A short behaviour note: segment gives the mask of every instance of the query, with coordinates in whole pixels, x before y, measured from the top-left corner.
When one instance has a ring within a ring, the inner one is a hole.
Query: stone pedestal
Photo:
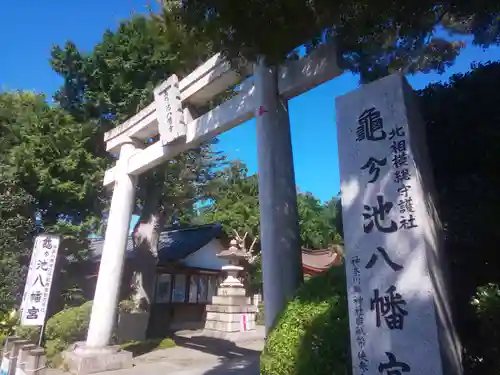
[[[70,349],[63,354],[65,364],[67,365],[70,372],[76,375],[83,375],[108,371],[132,368],[133,366],[132,360],[133,356],[131,352],[120,350],[119,346],[110,346],[102,348],[98,348],[86,347],[84,342],[74,344]]]
[[[447,283],[447,263],[442,252],[442,227],[434,204],[436,197],[431,166],[426,145],[425,126],[420,117],[414,93],[402,75],[396,74],[372,83],[337,99],[336,104],[345,252],[353,365],[353,375],[364,375],[380,373],[404,374],[461,375],[461,348],[452,320]]]
[[[118,344],[121,344],[132,341],[144,341],[146,338],[146,329],[147,331],[150,316],[149,313],[143,312],[136,312],[132,313],[119,313],[118,318],[117,330],[116,334],[118,342]]]
[[[223,266],[223,270],[227,272],[228,276],[219,287],[216,296],[212,297],[212,304],[206,306],[206,312],[205,331],[216,331],[226,334],[253,331],[255,330],[255,318],[257,310],[253,304],[250,297],[246,297],[246,292],[242,284],[237,278],[237,273],[244,268],[236,265]]]
[[[250,298],[244,296],[245,291],[242,289],[243,296],[236,296],[229,294],[223,295],[219,294],[213,297],[211,305],[207,305],[206,310],[206,315],[205,330],[213,330],[230,333],[233,332],[243,332],[255,330],[255,320],[256,310],[255,306],[251,304]],[[218,290],[222,293],[233,293],[238,291],[224,289],[222,288]]]

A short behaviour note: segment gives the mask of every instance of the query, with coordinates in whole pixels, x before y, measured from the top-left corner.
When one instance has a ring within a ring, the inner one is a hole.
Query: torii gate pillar
[[[100,302],[93,305],[86,345],[89,348],[101,348],[106,346],[114,328],[118,300],[123,271],[124,259],[124,253],[127,243],[130,224],[135,201],[135,193],[138,176],[128,174],[126,170],[130,156],[134,154],[137,148],[135,142],[131,140],[121,145],[119,159],[117,165],[120,170],[117,174],[113,192],[105,235],[106,240],[104,244],[100,265],[94,300]]]
[[[138,176],[126,173],[130,158],[137,150],[136,144],[133,140],[129,139],[121,143],[117,169],[105,237],[106,238],[102,254],[87,338],[85,345],[77,343],[72,351],[70,350],[64,353],[66,363],[73,374],[83,375],[108,370],[114,370],[132,367],[132,352],[119,351],[117,347],[107,346],[115,324],[116,313],[125,257],[124,256],[135,199],[135,193]]]
[[[263,59],[255,67],[255,81],[257,113],[256,118],[260,220],[262,267],[265,309],[264,308],[266,335],[273,326],[276,316],[284,309],[287,299],[291,298],[303,280],[300,244],[300,233],[298,213],[289,117],[288,110],[288,101],[280,96],[277,85],[278,80],[276,68],[267,67]]]

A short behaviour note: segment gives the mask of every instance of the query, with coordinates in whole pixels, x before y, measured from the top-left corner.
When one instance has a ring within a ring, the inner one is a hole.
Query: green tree
[[[441,2],[426,0],[381,0],[373,1],[361,0],[349,1],[305,0],[292,2],[284,0],[271,1],[247,0],[235,2],[228,0],[187,0],[182,2],[184,20],[188,25],[197,27],[200,33],[210,35],[216,50],[226,51],[231,55],[243,54],[253,61],[257,55],[264,55],[273,64],[296,55],[292,52],[300,45],[305,45],[308,52],[317,45],[332,37],[336,40],[340,66],[360,74],[362,81],[366,82],[399,70],[405,70],[409,72],[436,70],[441,72],[454,61],[464,44],[459,41],[449,41],[437,36],[436,32],[440,26],[453,33],[474,35],[474,43],[484,46],[500,42],[500,30],[498,23],[500,3],[490,0],[475,2]]]
[[[300,221],[301,241],[303,247],[312,249],[327,248],[329,245],[341,242],[341,235],[338,231],[335,220],[338,215],[337,206],[331,203],[323,204],[316,198],[309,192],[297,194],[297,201]]]
[[[106,31],[102,39],[89,54],[84,54],[70,41],[63,47],[55,46],[52,52],[52,67],[64,80],[64,84],[55,96],[56,101],[76,119],[93,124],[97,143],[95,153],[111,161],[111,157],[105,155],[103,144],[103,134],[139,111],[153,101],[153,88],[171,75],[176,74],[181,78],[210,55],[210,43],[202,43],[203,39],[193,39],[190,30],[176,21],[175,8],[164,8],[162,15],[136,16],[121,23],[116,31]],[[135,281],[138,291],[136,297],[149,306],[154,288],[154,268],[159,235],[165,225],[171,223],[173,217],[190,221],[194,212],[193,207],[197,200],[210,197],[209,183],[218,173],[213,169],[224,160],[221,154],[212,150],[213,140],[179,156],[141,175],[138,183],[136,213],[141,215],[132,235],[140,258],[136,263]],[[194,112],[200,113],[206,108],[193,108]],[[144,140],[148,145],[151,140]]]
[[[340,197],[340,193],[325,203],[324,214],[326,218],[329,223],[330,227],[335,228],[336,232],[339,237],[336,237],[339,243],[343,242],[343,230],[342,211],[342,207]]]
[[[2,129],[2,155],[4,174],[19,182],[20,186],[35,198],[37,211],[41,214],[44,229],[64,234],[72,232],[81,232],[85,237],[96,221],[96,216],[102,209],[104,202],[100,199],[102,174],[105,164],[105,160],[94,155],[94,128],[88,124],[77,122],[62,109],[49,106],[44,96],[23,92],[14,92],[0,94],[0,107],[2,111],[0,122]]]
[[[496,248],[500,238],[498,228],[500,224],[498,191],[500,187],[500,177],[498,170],[500,135],[500,109],[498,105],[500,98],[497,88],[500,83],[500,62],[482,64],[475,64],[469,73],[453,75],[448,82],[431,85],[421,92],[422,112],[426,125],[427,139],[438,196],[438,207],[445,234],[445,253],[451,276],[451,288],[459,331],[465,351],[465,360],[468,372],[476,374],[496,374],[500,369],[487,366],[498,361],[499,346],[485,345],[492,337],[484,331],[485,326],[494,327],[498,322],[478,320],[475,312],[469,303],[478,289],[491,283],[500,285],[500,256]]]
[[[219,177],[213,181],[212,188],[213,200],[201,208],[199,220],[205,223],[211,223],[218,222],[223,224],[223,228],[228,236],[234,237],[236,232],[243,237],[247,232],[247,248],[251,246],[251,243],[259,237],[260,231],[259,219],[258,182],[257,175],[248,175],[248,170],[245,164],[240,161],[234,161],[220,173]]]
[[[2,260],[6,270],[4,282],[12,284],[8,289],[13,293],[10,298],[15,298],[17,291],[14,286],[20,283],[25,275],[23,266],[30,260],[26,258],[33,244],[33,228],[35,216],[41,216],[42,231],[63,235],[59,252],[62,266],[67,261],[85,260],[88,256],[87,238],[90,231],[94,228],[104,204],[99,195],[104,164],[104,160],[93,155],[93,129],[86,124],[78,123],[60,108],[48,106],[44,96],[26,92],[0,92],[0,143],[2,151],[0,158],[0,193],[2,201]],[[58,284],[64,284],[64,279]]]
[[[227,235],[231,237],[239,236],[244,237],[247,250],[251,250],[254,256],[253,263],[249,266],[250,286],[258,290],[262,285],[260,246],[259,236],[260,232],[260,216],[258,190],[258,174],[248,175],[248,170],[245,164],[240,161],[234,161],[220,173],[220,176],[214,179],[211,186],[213,198],[201,208],[197,220],[203,223],[221,223]],[[310,193],[301,193],[297,195],[301,241],[302,246],[313,249],[326,248],[330,245],[340,243],[341,235],[337,232],[335,219],[339,216],[337,211],[338,205],[331,207],[322,204]]]
[[[247,233],[247,249],[257,239],[255,250],[259,250],[258,238],[260,231],[259,217],[258,182],[258,174],[248,175],[248,170],[244,163],[237,161],[222,171],[221,175],[213,181],[213,201],[201,209],[200,220],[206,223],[213,222],[218,222],[222,223],[228,235],[233,237],[236,231],[241,237]],[[341,238],[336,229],[334,218],[338,217],[337,206],[330,207],[323,204],[310,193],[301,193],[297,195],[302,247],[315,249],[328,247],[328,245],[339,242]]]
[[[2,251],[0,257],[0,273],[3,277],[0,281],[0,311],[4,313],[13,308],[20,299],[26,268],[22,266],[31,251],[32,241],[32,236],[34,232],[34,199],[19,187],[19,184],[11,182],[3,178],[0,181],[0,248]]]

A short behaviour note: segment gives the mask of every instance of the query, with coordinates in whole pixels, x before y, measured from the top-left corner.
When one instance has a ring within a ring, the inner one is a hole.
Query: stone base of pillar
[[[98,373],[108,371],[126,369],[133,367],[133,356],[131,352],[125,351],[120,349],[119,346],[110,346],[102,348],[90,348],[86,347],[84,342],[74,344],[69,350],[63,353],[64,362],[67,367],[69,372],[76,375],[82,375]]]
[[[227,334],[244,332],[255,331],[255,325],[257,309],[252,303],[251,298],[245,296],[245,289],[241,286],[225,286],[223,283],[217,292],[217,296],[212,297],[212,304],[206,306],[206,310],[205,333],[208,335],[222,338],[221,333]],[[209,333],[214,330],[213,334]]]

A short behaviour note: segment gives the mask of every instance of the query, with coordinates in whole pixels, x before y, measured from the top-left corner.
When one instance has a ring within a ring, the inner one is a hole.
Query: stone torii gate
[[[412,90],[401,74],[393,74],[336,99],[344,235],[351,338],[352,367],[354,375],[399,373],[445,375],[461,375],[461,347],[454,326],[442,249],[442,227],[434,203],[435,191],[425,137],[425,131]],[[114,185],[111,205],[89,329],[86,343],[75,347],[66,357],[72,371],[81,374],[131,367],[131,353],[108,346],[114,324],[128,232],[134,203],[137,175],[256,116],[262,259],[265,306],[265,323],[267,331],[300,282],[301,256],[295,183],[287,101],[341,74],[333,45],[325,44],[307,57],[286,63],[275,70],[261,61],[240,75],[222,55],[216,55],[181,81],[173,76],[156,88],[154,102],[120,126],[105,134],[107,151],[120,155],[116,165],[105,173],[104,186]],[[190,107],[203,104],[253,73],[252,77],[240,83],[237,95],[209,112],[196,118]],[[161,139],[142,150],[139,145],[159,134]]]
[[[243,67],[243,73],[232,70],[230,61],[218,53],[179,82],[175,75],[156,88],[154,102],[119,126],[106,133],[104,138],[108,152],[120,155],[116,165],[105,173],[104,185],[114,187],[88,334],[85,345],[74,350],[68,359],[75,364],[77,373],[85,373],[121,368],[119,354],[108,347],[114,324],[126,244],[134,202],[138,175],[256,116],[258,152],[259,190],[264,297],[266,302],[265,317],[266,331],[270,328],[276,316],[284,306],[286,299],[292,295],[300,282],[300,267],[301,257],[295,182],[289,124],[288,100],[340,75],[334,45],[325,44],[309,55],[298,60],[286,62],[275,71],[262,61],[252,66]],[[238,84],[238,95],[197,118],[190,109],[191,105],[203,105],[215,96]],[[159,134],[161,139],[142,150],[139,145]]]

